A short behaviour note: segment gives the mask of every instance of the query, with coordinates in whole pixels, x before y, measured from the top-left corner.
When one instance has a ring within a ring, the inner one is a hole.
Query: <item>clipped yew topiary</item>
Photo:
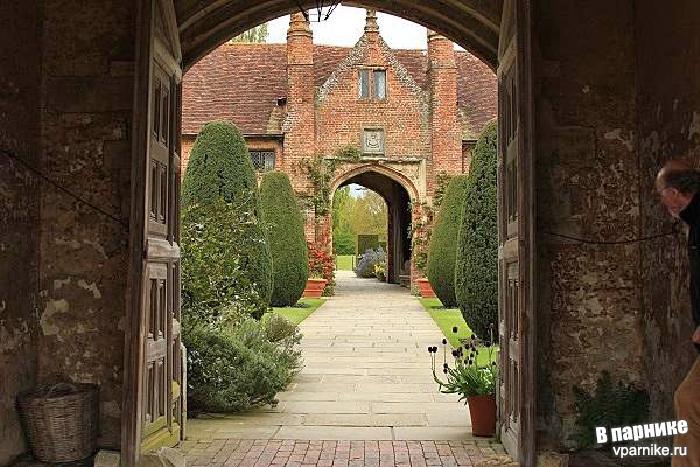
[[[489,339],[489,328],[493,324],[495,333],[498,319],[498,264],[497,193],[497,127],[495,122],[488,125],[479,139],[473,152],[459,235],[455,270],[456,298],[465,320],[472,330],[482,339]]]
[[[206,321],[216,320],[226,314],[226,309],[249,310],[253,317],[260,318],[269,307],[272,290],[272,259],[261,220],[259,198],[254,170],[243,136],[234,125],[223,122],[212,122],[204,126],[193,147],[183,182],[183,225],[182,229],[183,309],[190,310]]]
[[[182,187],[182,206],[186,207],[196,204],[211,204],[221,197],[227,202],[245,202],[254,210],[254,214],[258,215],[259,209],[257,194],[257,182],[255,173],[245,141],[240,131],[235,125],[225,122],[209,122],[204,125],[196,140],[191,152]]]
[[[260,190],[262,217],[266,229],[273,261],[273,288],[271,304],[277,307],[286,307],[295,305],[301,297],[309,276],[308,255],[308,249],[305,238],[303,221],[296,196],[287,175],[281,172],[274,171],[263,174]]]
[[[461,219],[462,207],[467,185],[467,175],[459,175],[451,179],[443,197],[440,208],[436,218],[428,249],[428,264],[427,273],[429,282],[435,293],[445,307],[452,308],[457,305],[455,294],[455,262],[458,232]]]

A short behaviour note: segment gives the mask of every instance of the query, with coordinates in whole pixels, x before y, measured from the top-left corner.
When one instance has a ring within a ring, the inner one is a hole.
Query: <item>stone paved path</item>
[[[218,465],[228,459],[227,466],[259,467],[260,461],[267,466],[286,456],[285,466],[292,467],[308,464],[329,467],[330,451],[343,454],[334,458],[342,462],[333,464],[348,467],[398,465],[433,466],[471,465],[467,460],[475,456],[479,445],[489,446],[488,452],[502,453],[502,446],[471,437],[468,409],[451,395],[440,394],[433,380],[427,346],[438,344],[444,337],[418,301],[405,288],[384,284],[372,279],[357,279],[352,272],[338,272],[336,294],[301,324],[303,357],[306,365],[286,392],[279,394],[280,403],[276,408],[188,421],[188,441],[183,444],[190,459],[204,455],[201,465]],[[447,462],[431,454],[443,450]],[[381,462],[382,450],[386,451],[386,462]],[[363,451],[362,459],[352,456]],[[393,461],[388,461],[391,449]]]

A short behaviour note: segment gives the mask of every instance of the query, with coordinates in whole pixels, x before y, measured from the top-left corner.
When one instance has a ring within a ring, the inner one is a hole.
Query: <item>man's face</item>
[[[676,188],[657,186],[657,191],[660,201],[667,209],[673,217],[678,218],[680,212],[686,207],[685,198]]]

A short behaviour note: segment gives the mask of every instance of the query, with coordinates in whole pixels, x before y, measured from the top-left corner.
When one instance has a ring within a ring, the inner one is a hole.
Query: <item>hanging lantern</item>
[[[297,5],[307,21],[312,22],[320,22],[328,20],[340,3],[340,0],[315,0],[316,6],[309,12],[302,8],[298,0],[297,1]]]

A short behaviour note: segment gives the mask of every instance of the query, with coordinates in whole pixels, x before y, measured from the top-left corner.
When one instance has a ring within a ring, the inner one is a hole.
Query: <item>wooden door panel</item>
[[[532,287],[533,262],[532,227],[534,222],[531,203],[533,199],[529,127],[531,117],[529,67],[529,2],[505,0],[499,48],[498,84],[499,88],[499,148],[498,155],[499,223],[499,339],[501,346],[500,415],[499,424],[502,440],[509,454],[524,465],[534,465],[534,448],[535,426],[533,385],[524,383],[534,381],[534,326],[525,326],[534,310]]]

